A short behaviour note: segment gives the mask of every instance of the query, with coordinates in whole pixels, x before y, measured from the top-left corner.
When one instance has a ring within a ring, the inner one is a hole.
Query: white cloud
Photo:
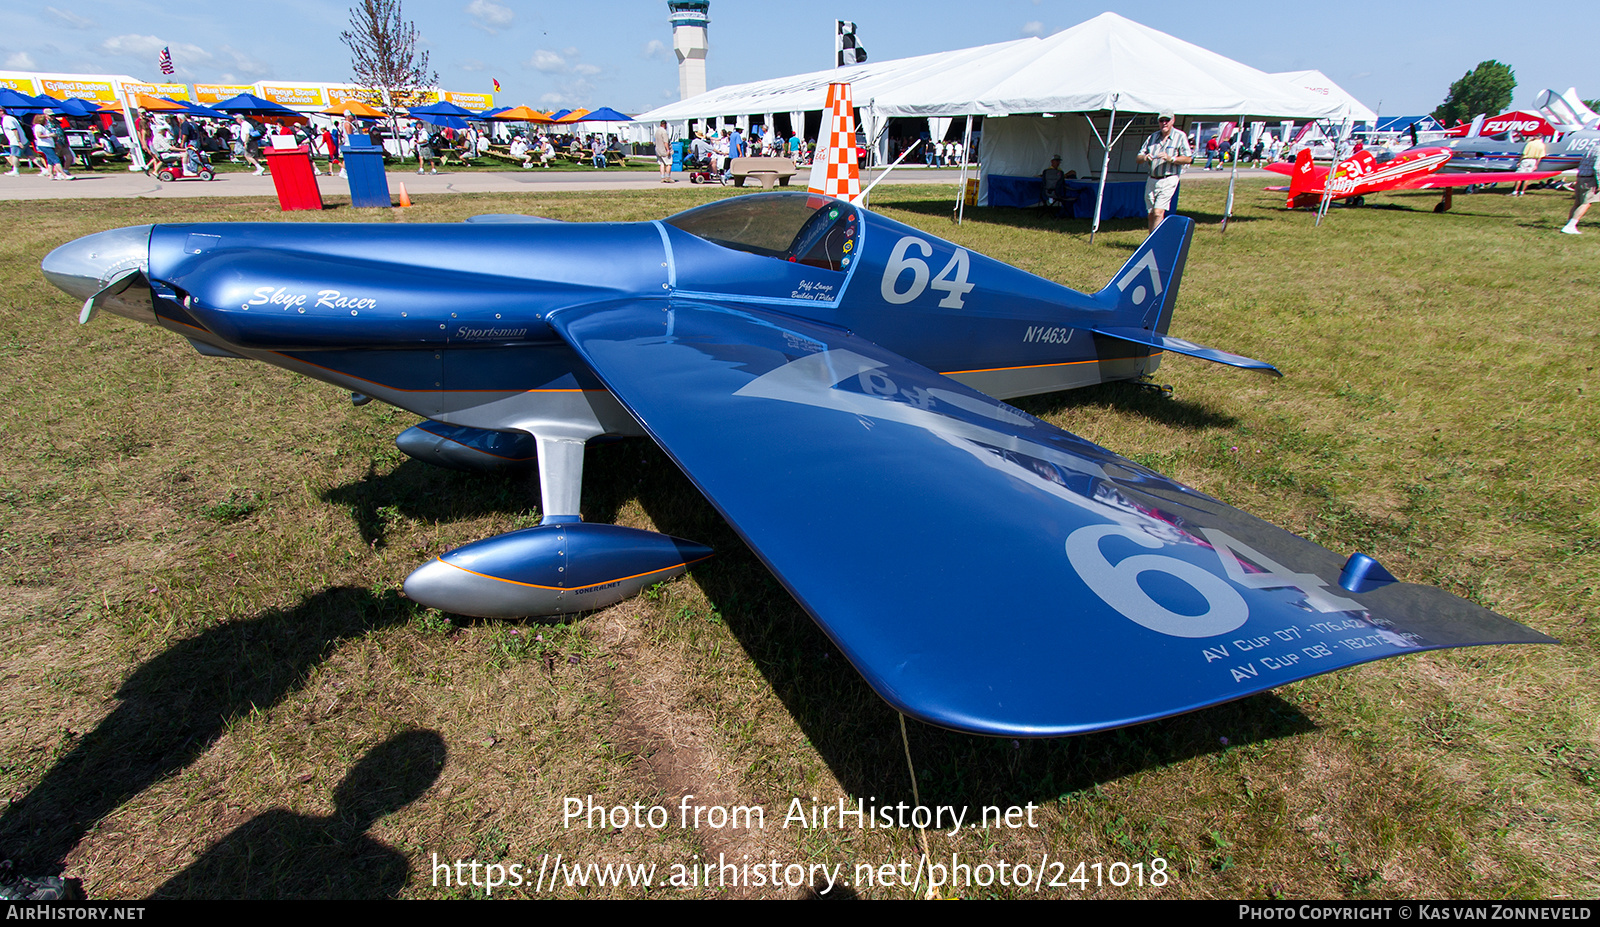
[[[603,69],[596,65],[578,61],[581,52],[575,47],[568,47],[559,52],[543,49],[536,50],[532,58],[524,62],[524,66],[551,74],[576,74],[586,76],[594,76],[602,73]]]
[[[540,101],[543,105],[574,107],[596,105],[592,102],[595,92],[595,86],[587,80],[577,79],[560,82],[556,91],[548,92],[541,96]]]
[[[1021,32],[1022,36],[1043,36],[1045,31],[1042,21],[1029,21],[1023,25]]]
[[[464,9],[474,20],[473,25],[492,34],[508,28],[512,25],[515,15],[511,9],[492,0],[473,0]]]
[[[5,66],[8,68],[22,70],[38,70],[37,66],[32,57],[26,51],[19,51],[8,56],[5,60]]]
[[[220,57],[201,47],[185,43],[170,43],[152,35],[124,34],[107,39],[99,46],[105,54],[135,60],[147,71],[154,71],[160,50],[169,48],[178,75],[193,77],[197,68],[216,68],[230,65],[241,74],[255,75],[252,80],[268,75],[268,65],[227,46],[222,47]]]
[[[645,46],[643,52],[643,57],[647,59],[663,59],[671,57],[671,53],[663,42],[659,40],[651,40]]]
[[[232,59],[234,68],[239,74],[249,75],[250,79],[244,82],[252,82],[271,75],[271,68],[268,63],[252,57],[247,54],[224,44],[220,49],[221,54]],[[228,82],[236,82],[236,78],[230,78]],[[193,46],[183,46],[187,49]]]
[[[68,26],[81,29],[93,28],[96,24],[94,21],[75,13],[47,6],[44,10]]]
[[[477,59],[467,59],[458,65],[461,70],[471,72],[476,72],[483,71],[485,67],[484,63]]]
[[[153,58],[167,44],[155,36],[131,34],[110,37],[101,46],[106,53],[114,55],[125,55],[141,58]]]
[[[559,54],[550,50],[540,49],[535,51],[532,58],[525,62],[525,66],[547,73],[565,73],[569,68],[567,61]]]

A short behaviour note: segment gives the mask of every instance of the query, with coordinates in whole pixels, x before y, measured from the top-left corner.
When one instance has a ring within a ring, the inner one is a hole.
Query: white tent
[[[981,149],[982,172],[1036,176],[1055,152],[1063,155],[1065,168],[1089,172],[1132,170],[1132,155],[1143,138],[1130,138],[1106,155],[1106,148],[1128,124],[1122,114],[1153,114],[1169,110],[1180,116],[1336,118],[1343,105],[1221,55],[1109,12],[1051,36],[728,87],[643,114],[640,120],[683,120],[744,113],[821,109],[828,81],[852,81],[852,96],[866,123],[892,117],[986,116]],[[979,201],[986,202],[986,184]]]
[[[1378,115],[1317,69],[1291,72],[1280,72],[1273,75],[1299,88],[1339,104],[1341,109],[1333,118],[1352,123],[1365,122],[1370,125],[1376,121]]]
[[[1036,46],[1009,55],[1010,68],[996,61],[995,75],[952,73],[898,86],[877,98],[881,110],[896,116],[931,115],[1062,113],[1109,111],[1152,113],[1169,110],[1181,115],[1208,116],[1271,115],[1306,118],[1331,116],[1337,107],[1262,71],[1109,12],[1039,41]]]
[[[655,109],[638,117],[642,121],[706,119],[728,115],[821,110],[829,81],[849,81],[857,107],[871,106],[884,117],[996,115],[1108,111],[1154,113],[1167,109],[1183,115],[1234,117],[1241,115],[1323,118],[1339,115],[1339,104],[1236,61],[1108,12],[1044,39],[1035,38],[729,86]]]
[[[904,84],[917,82],[926,77],[944,75],[946,80],[958,79],[988,57],[1021,54],[1041,41],[1035,37],[998,44],[826,70],[718,88],[688,99],[666,105],[635,117],[640,121],[688,121],[746,114],[817,111],[824,109],[829,82],[851,82],[852,97],[858,108]]]
[[[1338,115],[1342,106],[1264,72],[1112,13],[1106,13],[1042,40],[1024,54],[1014,56],[1011,71],[986,86],[939,86],[930,80],[901,86],[875,100],[879,110],[892,115],[988,114],[984,125],[979,203],[988,203],[989,175],[1034,177],[1059,153],[1065,169],[1084,175],[1138,172],[1134,157],[1145,135],[1154,128],[1153,114],[1168,110],[1181,116],[1326,118]],[[1125,113],[1145,116],[1129,135]]]

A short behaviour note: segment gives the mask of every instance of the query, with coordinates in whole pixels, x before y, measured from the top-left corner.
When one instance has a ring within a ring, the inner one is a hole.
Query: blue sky
[[[1430,13],[1405,3],[1344,0],[1339,3],[1209,3],[1124,0],[1115,12],[1268,72],[1318,68],[1365,103],[1388,114],[1426,113],[1441,102],[1450,83],[1485,58],[1511,64],[1519,80],[1514,103],[1525,106],[1545,87],[1577,86],[1581,96],[1600,97],[1600,62],[1574,5],[1520,20],[1512,3],[1462,0]],[[0,69],[119,73],[157,81],[156,51],[170,45],[182,82],[350,81],[350,54],[338,37],[349,21],[347,3],[288,0],[273,3],[44,0],[36,4],[7,3],[0,11]],[[677,99],[677,78],[665,0],[582,0],[560,3],[508,0],[410,0],[405,6],[446,89],[488,92],[495,77],[504,87],[497,101],[507,105],[611,107],[634,113]],[[711,87],[821,69],[831,64],[833,18],[854,19],[871,60],[884,60],[1056,32],[1103,12],[1108,6],[1038,0],[991,0],[982,7],[953,0],[881,0],[832,4],[712,0],[708,81]]]

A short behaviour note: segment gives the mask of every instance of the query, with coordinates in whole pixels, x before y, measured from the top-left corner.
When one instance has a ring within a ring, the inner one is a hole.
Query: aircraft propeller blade
[[[148,288],[150,282],[142,270],[135,269],[119,276],[85,300],[78,318],[80,325],[87,324],[92,317],[99,302],[120,295],[136,284],[140,284]]]

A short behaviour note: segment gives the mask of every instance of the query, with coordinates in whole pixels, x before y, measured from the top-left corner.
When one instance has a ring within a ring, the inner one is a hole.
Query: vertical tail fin
[[[856,202],[861,196],[850,83],[829,83],[827,95],[827,106],[819,136],[819,147],[813,163],[808,192]]]
[[[1193,232],[1193,220],[1169,214],[1105,287],[1094,296],[1096,300],[1115,309],[1115,326],[1140,328],[1165,334],[1170,323]]]
[[[1297,197],[1304,195],[1319,196],[1323,193],[1319,175],[1314,164],[1311,150],[1307,148],[1301,150],[1296,158],[1290,184],[1286,205],[1293,209]]]
[[[1170,351],[1233,366],[1261,370],[1276,376],[1282,375],[1271,364],[1167,335],[1193,232],[1193,220],[1169,214],[1104,289],[1095,294],[1095,300],[1114,311],[1113,319],[1093,326],[1094,335],[1129,342],[1150,350],[1148,354],[1134,356],[1136,366],[1105,375],[1105,379],[1123,379],[1153,374],[1159,366],[1162,353]]]

